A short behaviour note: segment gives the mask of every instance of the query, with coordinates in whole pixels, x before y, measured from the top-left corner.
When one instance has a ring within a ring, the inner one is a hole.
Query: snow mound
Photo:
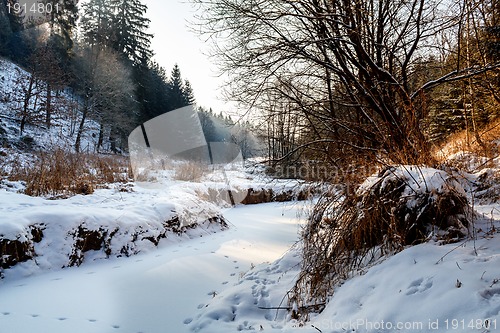
[[[324,332],[342,332],[346,331],[365,332],[391,332],[395,331],[418,332],[494,332],[500,328],[500,242],[497,234],[494,238],[489,237],[465,243],[458,247],[451,244],[439,247],[437,243],[423,244],[405,250],[366,271],[364,275],[353,278],[337,289],[324,312],[310,322]]]
[[[55,201],[32,197],[0,189],[0,202],[7,203],[0,206],[0,241],[3,246],[0,261],[0,268],[11,268],[3,272],[7,274],[31,275],[36,272],[70,266],[77,266],[85,262],[105,258],[127,256],[150,251],[167,239],[177,239],[181,237],[192,237],[224,230],[227,226],[219,208],[202,200],[193,194],[173,188],[169,191],[177,194],[139,189],[133,192],[122,192],[117,189],[107,189],[97,190],[95,194],[87,196],[79,195],[68,199]]]
[[[468,203],[466,193],[458,178],[444,171],[431,168],[426,168],[414,166],[399,166],[388,168],[368,178],[360,187],[357,194],[359,200],[356,206],[361,212],[357,220],[370,219],[376,214],[375,218],[384,220],[387,224],[386,228],[380,231],[387,233],[387,228],[401,228],[402,245],[409,245],[426,239],[429,233],[437,229],[446,231],[449,238],[464,237],[467,233],[472,210]]]

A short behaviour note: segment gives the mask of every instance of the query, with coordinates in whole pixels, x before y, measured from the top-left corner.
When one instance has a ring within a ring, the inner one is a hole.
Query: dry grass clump
[[[466,130],[460,131],[449,136],[443,144],[434,148],[434,152],[433,153],[438,161],[444,161],[451,155],[460,152],[468,152],[478,156],[482,156],[490,158],[498,156],[500,151],[500,119],[488,124],[484,127],[478,130],[477,135]]]
[[[471,212],[465,194],[456,180],[443,172],[435,170],[437,176],[442,178],[439,188],[425,183],[427,178],[422,175],[423,181],[414,179],[414,173],[404,173],[404,167],[384,169],[376,178],[361,186],[356,193],[341,191],[324,195],[318,202],[303,233],[303,268],[296,284],[290,295],[289,301],[297,311],[291,314],[297,319],[307,320],[309,311],[321,311],[336,286],[383,256],[401,251],[406,246],[424,242],[432,232],[448,242],[466,236]]]
[[[174,169],[175,170],[173,178],[176,180],[193,182],[197,182],[201,181],[202,177],[206,175],[209,171],[208,166],[198,162],[194,161],[182,161],[177,164]]]
[[[132,176],[129,173],[128,159],[120,156],[102,156],[96,155],[71,153],[60,149],[48,152],[43,152],[36,154],[32,160],[21,163],[14,163],[10,165],[10,169],[7,176],[9,180],[16,181],[24,181],[26,185],[24,193],[31,196],[51,196],[54,198],[62,198],[77,194],[82,194],[86,195],[94,192],[94,189],[108,183],[123,182],[128,182]]]

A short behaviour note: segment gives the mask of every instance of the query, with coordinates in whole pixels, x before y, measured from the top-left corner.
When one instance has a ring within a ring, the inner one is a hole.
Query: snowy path
[[[9,280],[0,283],[0,333],[26,333],[37,332],[64,333],[125,332],[129,333],[188,332],[193,315],[222,290],[237,283],[243,274],[254,265],[279,259],[297,239],[300,223],[297,214],[301,204],[273,204],[239,207],[226,212],[225,216],[232,225],[228,231],[167,245],[148,254],[126,258],[85,264],[81,267],[62,270],[20,280]]]

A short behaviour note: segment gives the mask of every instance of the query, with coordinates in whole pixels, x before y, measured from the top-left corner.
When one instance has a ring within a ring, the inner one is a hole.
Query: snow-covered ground
[[[241,206],[225,212],[226,219],[232,224],[229,230],[213,234],[206,234],[194,239],[187,239],[176,244],[164,244],[156,251],[132,257],[85,263],[80,268],[71,268],[27,278],[7,278],[0,283],[0,331],[8,333],[48,332],[55,333],[80,332],[84,333],[101,332],[189,332],[193,328],[208,327],[220,333],[222,328],[216,323],[226,321],[234,311],[238,318],[254,313],[253,317],[262,315],[262,324],[268,327],[265,310],[258,310],[255,304],[270,304],[275,300],[270,298],[266,280],[260,280],[254,276],[254,272],[276,266],[262,263],[276,261],[297,241],[301,223],[296,214],[305,204],[285,204],[271,203],[254,206]],[[239,299],[231,298],[231,307],[224,309],[214,307],[215,312],[210,312],[210,304],[219,298],[223,291],[239,285],[247,286],[249,282],[254,285]],[[229,321],[229,331],[235,331],[234,322]]]
[[[412,247],[381,262],[339,287],[323,313],[312,317],[310,322],[300,323],[290,319],[287,311],[267,309],[274,307],[287,307],[286,293],[291,288],[300,268],[300,244],[296,244],[302,221],[296,217],[306,209],[306,203],[272,203],[252,206],[240,206],[224,213],[232,227],[228,230],[174,243],[165,243],[157,250],[131,257],[84,263],[81,267],[60,270],[25,278],[7,278],[0,283],[0,332],[24,333],[33,332],[80,332],[84,333],[103,332],[209,332],[218,333],[242,331],[313,332],[494,332],[500,329],[500,239],[497,231],[500,225],[496,220],[484,221],[478,240],[455,244],[441,245],[433,242]],[[479,206],[477,210],[498,219],[500,215],[497,206]]]
[[[81,116],[78,99],[68,91],[64,91],[54,94],[52,104],[53,108],[52,120],[50,129],[47,128],[42,120],[44,116],[43,106],[39,99],[34,97],[38,94],[44,95],[45,84],[39,80],[33,90],[33,95],[28,104],[29,119],[22,134],[20,132],[20,120],[24,111],[24,100],[31,75],[20,67],[5,59],[0,58],[0,127],[6,131],[5,136],[10,142],[26,142],[26,137],[33,139],[33,145],[46,149],[61,148],[71,150],[75,143],[76,133]],[[96,150],[97,139],[99,132],[99,125],[95,120],[87,119],[85,123],[85,130],[81,139],[81,151],[92,152]],[[103,151],[109,148],[106,140]]]

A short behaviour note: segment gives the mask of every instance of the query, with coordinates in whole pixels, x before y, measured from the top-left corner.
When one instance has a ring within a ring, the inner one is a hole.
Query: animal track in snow
[[[406,295],[413,295],[418,293],[422,293],[428,290],[433,286],[433,282],[432,277],[427,277],[429,278],[420,278],[416,280],[411,283],[407,290]]]

